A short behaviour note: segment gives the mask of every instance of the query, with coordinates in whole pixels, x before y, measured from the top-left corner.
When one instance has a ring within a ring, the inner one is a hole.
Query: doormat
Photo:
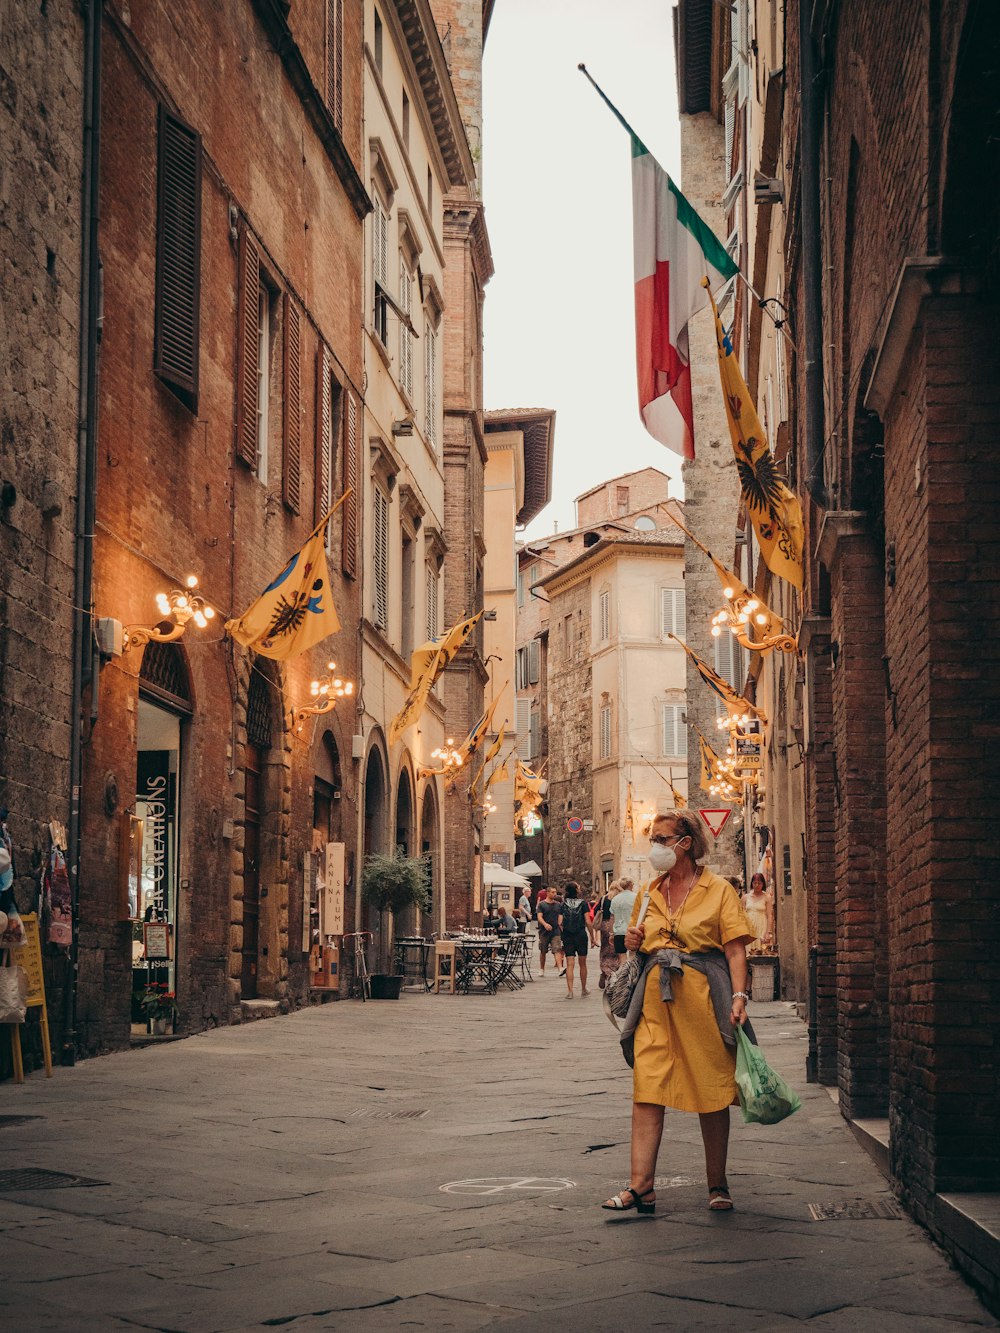
[[[904,1216],[897,1204],[892,1199],[880,1199],[872,1200],[857,1199],[830,1203],[810,1203],[808,1207],[812,1220],[899,1220]]]
[[[108,1182],[86,1178],[64,1173],[35,1168],[20,1168],[0,1171],[0,1193],[38,1190],[42,1189],[86,1187],[107,1185]]]

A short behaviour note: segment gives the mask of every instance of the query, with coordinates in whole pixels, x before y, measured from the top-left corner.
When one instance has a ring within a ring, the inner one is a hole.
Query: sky
[[[680,135],[676,103],[670,0],[497,0],[484,56],[483,194],[496,272],[485,293],[485,408],[540,407],[556,409],[552,501],[524,532],[528,540],[575,526],[573,498],[614,475],[652,464],[671,476],[671,495],[681,493],[681,459],[647,435],[638,416],[634,336],[630,154],[628,136],[577,67],[582,62],[668,172],[680,177]]]

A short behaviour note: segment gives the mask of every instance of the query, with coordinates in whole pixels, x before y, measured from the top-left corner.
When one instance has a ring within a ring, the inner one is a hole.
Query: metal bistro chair
[[[531,970],[531,957],[530,940],[526,933],[517,935],[516,944],[516,963],[520,971],[520,977],[522,984],[529,981],[533,981],[533,976]]]
[[[471,942],[466,940],[461,947],[461,960],[459,965],[458,986],[461,991],[468,995],[474,988],[490,994],[496,994],[497,960],[497,947],[485,941]]]
[[[523,988],[524,983],[517,975],[515,970],[517,966],[520,952],[518,936],[511,936],[506,940],[505,945],[497,961],[497,967],[495,982],[497,989],[502,985],[508,989],[515,990]]]

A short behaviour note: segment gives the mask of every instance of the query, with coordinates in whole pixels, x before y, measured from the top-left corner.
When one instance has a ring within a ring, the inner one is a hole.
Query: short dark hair
[[[565,882],[564,891],[567,897],[574,897],[579,896],[579,884],[573,880]]]

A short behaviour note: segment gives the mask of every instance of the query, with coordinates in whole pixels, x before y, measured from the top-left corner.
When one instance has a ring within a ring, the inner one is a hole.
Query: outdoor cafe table
[[[428,977],[428,961],[433,949],[432,943],[420,937],[401,937],[394,942],[394,954],[395,974],[404,977],[403,986],[409,988],[417,986],[428,992],[431,988],[431,983]]]

